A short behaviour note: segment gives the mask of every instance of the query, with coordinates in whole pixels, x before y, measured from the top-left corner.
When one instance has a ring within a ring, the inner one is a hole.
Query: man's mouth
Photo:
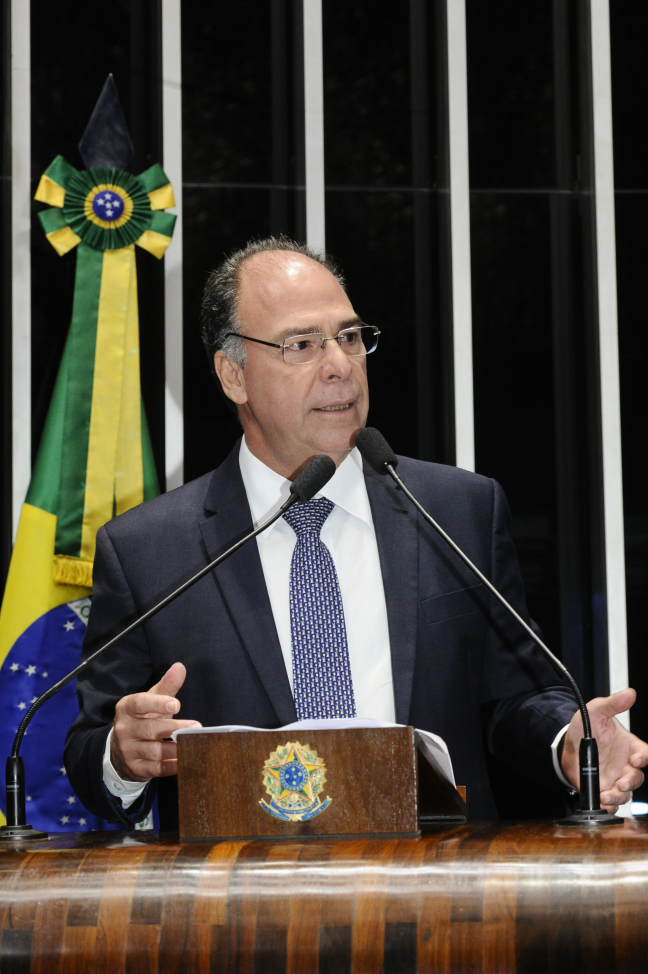
[[[319,411],[335,411],[348,410],[355,404],[351,403],[345,403],[341,404],[327,406],[323,407],[319,407]]]

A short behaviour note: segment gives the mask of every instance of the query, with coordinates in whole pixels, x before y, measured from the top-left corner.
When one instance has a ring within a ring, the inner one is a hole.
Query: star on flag
[[[64,627],[65,628],[67,632],[69,632],[75,629],[75,625],[73,621],[69,620],[65,622]]]
[[[32,665],[29,665],[25,670],[26,674],[30,676],[35,674],[36,672],[36,667]]]

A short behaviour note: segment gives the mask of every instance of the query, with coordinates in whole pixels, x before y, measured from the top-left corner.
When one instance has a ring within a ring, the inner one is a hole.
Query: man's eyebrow
[[[283,343],[287,338],[300,335],[323,334],[322,327],[313,326],[302,328],[299,332],[294,328],[285,329],[274,338],[275,343]],[[364,324],[357,315],[338,324],[338,332],[343,329],[351,326]]]
[[[365,324],[359,316],[355,316],[351,318],[344,321],[339,324],[339,330],[343,330],[344,328],[351,327],[355,325],[360,325]]]

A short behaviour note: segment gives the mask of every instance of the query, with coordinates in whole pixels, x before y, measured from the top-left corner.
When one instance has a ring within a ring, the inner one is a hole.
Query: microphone
[[[559,674],[567,679],[575,695],[582,718],[584,733],[579,749],[580,781],[580,810],[558,823],[570,826],[623,824],[623,818],[608,813],[600,807],[599,757],[596,739],[592,737],[590,720],[585,702],[579,687],[569,671],[501,594],[453,540],[422,506],[406,486],[396,472],[398,458],[380,432],[374,428],[364,428],[357,433],[355,443],[361,454],[378,474],[388,474],[426,520],[479,580],[542,651]]]
[[[295,479],[291,484],[290,489],[291,496],[281,509],[281,515],[297,501],[304,503],[309,501],[322,489],[335,473],[336,467],[331,457],[326,454],[321,454],[314,457]],[[273,522],[269,521],[264,526],[268,526]],[[277,520],[279,515],[275,515],[273,519]],[[260,527],[259,531],[264,530]]]
[[[40,707],[73,679],[81,674],[104,653],[141,626],[250,541],[273,524],[291,507],[298,502],[305,503],[314,497],[332,477],[336,470],[335,462],[325,453],[314,457],[291,484],[289,497],[276,513],[181,585],[92,654],[78,666],[38,697],[26,713],[19,726],[14,739],[11,755],[7,758],[6,771],[6,824],[0,828],[0,841],[21,841],[48,838],[48,833],[36,830],[26,823],[24,764],[19,752],[24,735],[31,720]]]

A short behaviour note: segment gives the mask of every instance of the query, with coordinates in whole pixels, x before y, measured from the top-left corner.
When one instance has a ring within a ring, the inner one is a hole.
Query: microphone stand
[[[412,503],[422,516],[435,530],[487,589],[519,624],[545,654],[557,672],[567,679],[575,695],[582,719],[584,735],[580,744],[579,754],[580,776],[580,809],[558,823],[565,826],[601,825],[623,824],[623,818],[609,813],[600,807],[599,758],[596,739],[592,736],[589,714],[580,689],[568,670],[485,576],[417,500],[400,478],[391,462],[384,462],[384,469]]]
[[[48,833],[36,830],[26,823],[24,765],[20,753],[21,744],[29,723],[42,705],[72,680],[80,675],[96,660],[121,640],[136,630],[242,547],[274,523],[297,501],[311,499],[302,491],[297,479],[292,483],[290,496],[275,514],[210,563],[110,640],[35,700],[24,716],[15,735],[11,754],[6,760],[6,824],[0,827],[0,841],[21,841],[48,838]],[[292,488],[299,487],[299,493]]]

